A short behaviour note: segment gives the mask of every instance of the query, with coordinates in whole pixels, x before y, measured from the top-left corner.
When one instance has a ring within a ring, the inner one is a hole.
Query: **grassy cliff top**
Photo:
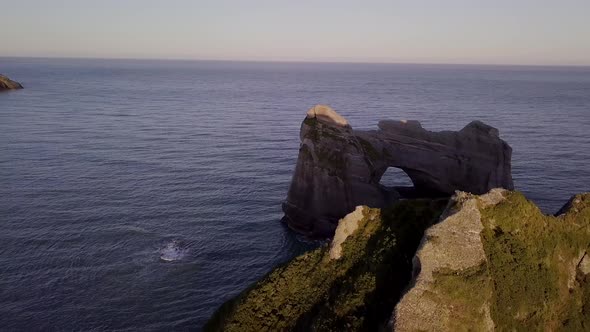
[[[575,195],[558,216],[544,215],[534,203],[526,199],[521,193],[502,190],[494,190],[482,196],[459,193],[453,197],[441,221],[427,231],[424,243],[417,254],[422,268],[413,286],[395,308],[395,327],[402,331],[424,330],[455,331],[473,330],[484,331],[496,330],[503,331],[589,331],[590,325],[590,194]]]
[[[556,217],[542,214],[536,205],[517,192],[509,192],[502,203],[482,209],[482,222],[484,229],[481,235],[487,259],[487,271],[492,292],[491,305],[491,315],[498,330],[590,330],[590,271],[584,271],[582,264],[590,253],[590,193],[577,195],[570,200],[564,214]]]

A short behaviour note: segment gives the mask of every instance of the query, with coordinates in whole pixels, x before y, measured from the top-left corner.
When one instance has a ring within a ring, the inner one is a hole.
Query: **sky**
[[[158,0],[0,0],[0,56],[184,59],[224,60],[431,63],[555,65],[590,65],[590,0],[498,0],[492,1],[460,0],[368,0],[362,1],[336,0]]]

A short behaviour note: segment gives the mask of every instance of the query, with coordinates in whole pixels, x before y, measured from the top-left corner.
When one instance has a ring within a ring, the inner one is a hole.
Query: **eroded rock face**
[[[513,189],[511,173],[511,147],[499,137],[498,130],[478,121],[472,122],[458,132],[431,132],[426,130],[416,121],[380,121],[376,131],[354,131],[345,119],[328,106],[318,105],[309,110],[300,130],[301,144],[297,163],[287,198],[283,204],[284,220],[292,229],[310,236],[329,237],[333,235],[338,220],[359,205],[383,207],[397,197],[395,191],[384,191],[378,183],[388,167],[396,167],[405,171],[413,182],[416,190],[423,196],[451,195],[456,189],[481,195],[494,187]]]
[[[21,89],[23,88],[21,84],[15,81],[10,80],[9,78],[5,76],[0,74],[0,91],[2,90],[6,90]]]
[[[469,328],[477,331],[546,330],[588,330],[590,326],[590,261],[587,257],[590,253],[590,193],[575,195],[557,217],[545,215],[521,194],[495,188],[487,194],[479,196],[458,192],[451,200],[439,223],[427,229],[414,259],[414,269],[417,273],[409,289],[397,305],[392,316],[392,326],[394,331],[455,331]]]

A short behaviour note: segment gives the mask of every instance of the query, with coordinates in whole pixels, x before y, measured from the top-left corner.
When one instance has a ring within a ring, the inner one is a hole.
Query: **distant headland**
[[[5,76],[1,74],[0,75],[0,91],[7,90],[23,89],[23,86],[18,82],[12,80]]]

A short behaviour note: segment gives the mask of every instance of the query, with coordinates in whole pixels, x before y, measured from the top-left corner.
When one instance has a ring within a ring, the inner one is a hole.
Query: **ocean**
[[[416,119],[428,130],[458,130],[474,119],[499,128],[501,137],[513,147],[512,167],[515,186],[548,213],[554,213],[575,193],[590,190],[590,67],[549,67],[446,65],[290,63],[129,60],[0,58],[0,73],[22,83],[26,89],[0,93],[0,330],[199,330],[217,308],[277,265],[317,245],[290,232],[281,222],[281,202],[285,199],[298,153],[300,125],[308,108],[319,103],[330,104],[357,129],[374,129],[380,119]]]

